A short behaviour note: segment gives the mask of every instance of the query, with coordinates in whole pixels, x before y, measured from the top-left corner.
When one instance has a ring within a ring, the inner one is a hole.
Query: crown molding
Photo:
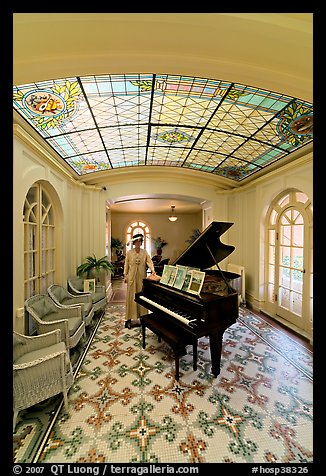
[[[19,124],[15,123],[13,125],[13,136],[18,139],[26,145],[32,150],[57,172],[61,173],[67,180],[77,186],[89,189],[90,190],[102,190],[102,187],[94,185],[89,185],[84,183],[77,180],[73,177],[71,172],[58,162],[54,157],[54,153],[50,153],[41,145],[39,141],[34,138],[22,127]]]

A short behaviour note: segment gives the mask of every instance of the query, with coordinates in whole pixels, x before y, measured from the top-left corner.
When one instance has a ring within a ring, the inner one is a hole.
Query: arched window
[[[135,221],[127,228],[126,239],[127,246],[126,247],[126,251],[130,250],[132,246],[131,245],[130,241],[132,237],[136,234],[140,233],[144,235],[144,240],[142,246],[151,256],[151,240],[149,227],[143,222],[141,221]]]
[[[43,294],[47,292],[47,287],[54,283],[55,265],[55,229],[53,205],[47,192],[41,183],[35,183],[29,190],[25,199],[23,212],[24,230],[24,298],[26,299],[33,295],[40,293]]]
[[[293,324],[310,335],[312,322],[312,205],[307,195],[297,190],[291,190],[279,196],[272,205],[267,215],[268,225],[268,233],[267,286],[266,293],[267,307],[276,316],[280,317]]]

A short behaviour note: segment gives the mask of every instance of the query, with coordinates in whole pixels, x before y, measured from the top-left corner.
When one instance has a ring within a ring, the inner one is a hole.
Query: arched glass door
[[[312,321],[312,210],[311,202],[305,193],[293,190],[282,195],[272,207],[269,215],[268,234],[269,239],[268,248],[268,275],[267,294],[268,308],[276,316],[280,317],[309,334],[311,333]]]
[[[24,228],[24,295],[25,299],[31,296],[39,293],[43,294],[47,292],[47,287],[54,282],[55,264],[55,241],[54,236],[55,232],[54,215],[53,205],[48,194],[41,183],[35,183],[29,190],[25,199],[23,214]]]

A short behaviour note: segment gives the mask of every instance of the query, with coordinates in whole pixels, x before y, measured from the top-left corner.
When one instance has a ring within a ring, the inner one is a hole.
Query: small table
[[[179,357],[187,353],[186,346],[191,344],[193,347],[193,370],[197,370],[197,338],[184,334],[181,327],[166,321],[153,313],[149,313],[140,317],[141,326],[142,328],[143,348],[145,349],[146,327],[158,336],[159,343],[162,339],[173,349],[175,360],[175,369],[176,367],[175,377],[178,382],[179,379]]]

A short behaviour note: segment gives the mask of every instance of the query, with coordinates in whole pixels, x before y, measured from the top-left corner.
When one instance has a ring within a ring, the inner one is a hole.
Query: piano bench
[[[179,327],[169,323],[169,328],[166,327],[166,321],[162,324],[160,317],[153,314],[148,314],[140,317],[142,329],[143,346],[144,350],[146,345],[145,340],[146,327],[158,336],[159,342],[163,339],[173,350],[175,358],[175,369],[176,367],[175,377],[178,382],[179,378],[179,357],[186,354],[186,345],[193,344],[193,369],[197,371],[197,338],[188,336],[190,340],[186,339],[184,333],[181,334]]]

